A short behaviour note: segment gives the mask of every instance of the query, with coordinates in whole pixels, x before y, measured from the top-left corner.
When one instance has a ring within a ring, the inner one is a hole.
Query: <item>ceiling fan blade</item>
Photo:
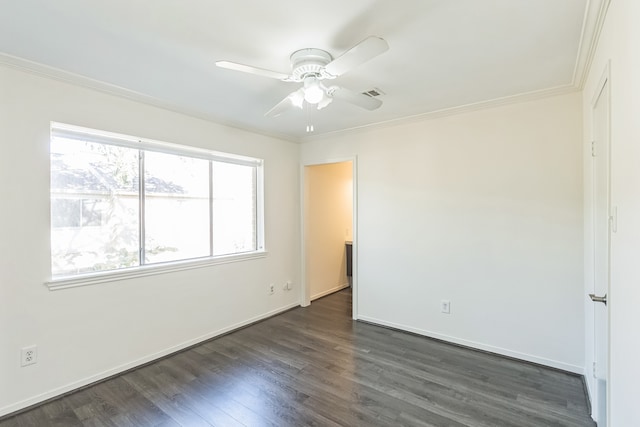
[[[285,112],[294,108],[295,107],[302,108],[302,104],[304,99],[304,92],[302,88],[298,90],[291,93],[266,113],[265,114],[266,117],[277,117]]]
[[[216,64],[219,67],[232,70],[239,71],[251,74],[272,78],[280,80],[287,80],[291,77],[286,74],[278,72],[255,67],[237,63],[228,61],[217,61]]]
[[[374,36],[370,36],[350,49],[339,57],[325,66],[325,71],[334,76],[339,76],[369,60],[381,54],[389,49],[389,45],[384,39]]]
[[[335,86],[330,89],[330,96],[336,99],[348,102],[352,104],[368,110],[374,110],[378,108],[382,105],[382,101],[364,94],[346,89]]]

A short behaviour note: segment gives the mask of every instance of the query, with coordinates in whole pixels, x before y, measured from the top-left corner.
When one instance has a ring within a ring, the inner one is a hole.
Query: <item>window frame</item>
[[[141,259],[141,265],[117,269],[57,276],[53,276],[50,254],[49,261],[50,278],[45,284],[51,290],[109,282],[210,266],[266,257],[264,225],[265,220],[264,209],[264,160],[255,158],[171,143],[136,137],[56,122],[51,122],[50,142],[54,137],[59,137],[136,149],[142,153],[150,151],[205,160],[209,161],[209,184],[210,204],[212,195],[211,173],[213,161],[253,167],[255,172],[255,237],[256,249],[251,251],[220,255],[212,255],[195,258],[147,264]],[[138,196],[141,209],[139,213],[140,229],[144,231],[144,188],[140,188]],[[209,212],[210,247],[212,247],[215,232],[212,228],[213,213],[210,205]],[[143,254],[144,241],[139,241],[139,251]],[[50,195],[49,200],[49,218],[52,204]],[[49,219],[50,234],[51,239],[52,223]],[[49,195],[51,189],[49,184]]]

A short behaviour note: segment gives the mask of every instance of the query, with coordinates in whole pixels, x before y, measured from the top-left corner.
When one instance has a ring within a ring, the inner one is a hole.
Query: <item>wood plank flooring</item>
[[[592,426],[581,378],[574,375],[459,347],[422,337],[350,320],[351,292],[346,290],[315,301],[309,308],[298,308],[48,403],[0,422],[0,427],[35,426],[402,426]]]

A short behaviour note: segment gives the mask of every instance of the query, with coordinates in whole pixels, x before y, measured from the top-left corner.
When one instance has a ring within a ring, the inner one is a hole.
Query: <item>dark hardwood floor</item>
[[[307,308],[298,308],[48,403],[0,422],[0,427],[29,426],[416,426],[595,426],[589,416],[582,380],[578,376],[485,353],[462,348],[422,337],[350,320],[351,294],[347,289],[317,301]]]

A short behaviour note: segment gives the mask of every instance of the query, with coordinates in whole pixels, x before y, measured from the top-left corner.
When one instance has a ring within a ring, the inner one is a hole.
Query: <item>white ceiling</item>
[[[390,46],[390,50],[336,79],[336,84],[361,92],[376,87],[383,91],[383,106],[374,112],[336,101],[323,110],[314,112],[312,119],[317,135],[518,96],[559,92],[579,88],[593,37],[594,0],[326,0],[319,2],[304,0],[59,0],[0,0],[0,61],[29,68],[103,89],[127,94],[169,108],[257,132],[299,141],[310,136],[305,133],[306,119],[302,110],[293,110],[275,118],[264,117],[265,112],[300,85],[215,67],[216,60],[228,60],[286,73],[290,72],[289,54],[306,46],[324,49],[336,57],[369,35],[382,36]]]

